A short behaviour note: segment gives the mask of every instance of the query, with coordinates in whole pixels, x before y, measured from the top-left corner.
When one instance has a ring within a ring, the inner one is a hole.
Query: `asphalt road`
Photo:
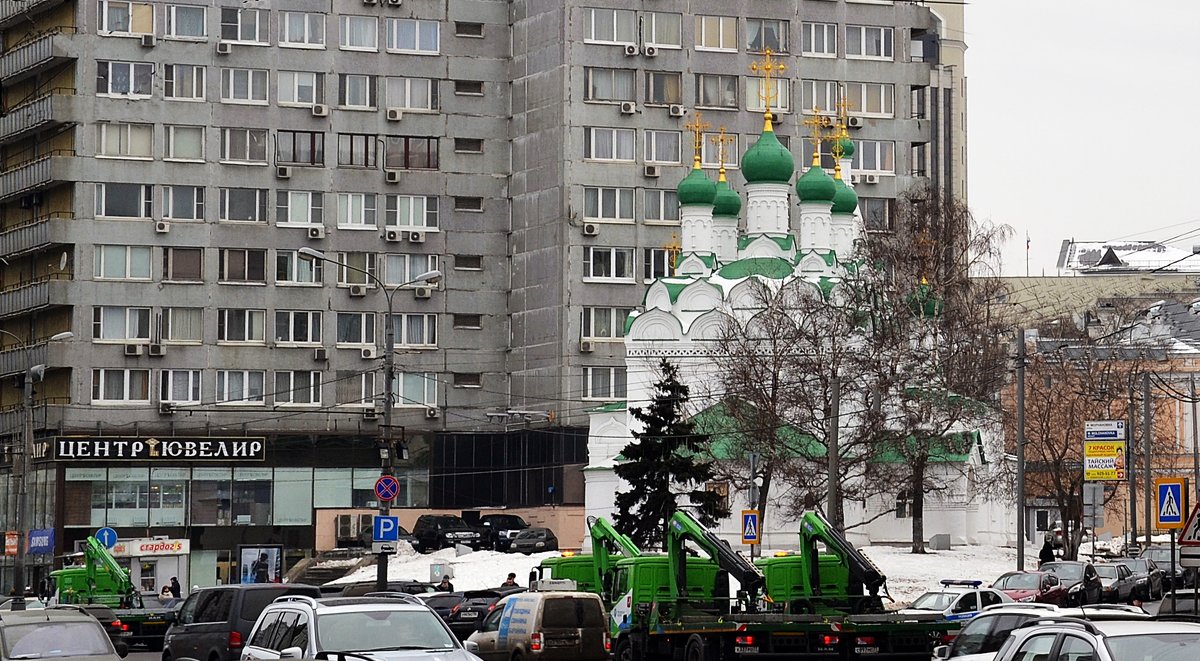
[[[147,652],[142,649],[135,648],[126,658],[126,661],[161,661],[161,652]]]

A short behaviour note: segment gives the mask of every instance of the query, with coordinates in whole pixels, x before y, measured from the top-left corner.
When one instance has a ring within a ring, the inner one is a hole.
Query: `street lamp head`
[[[442,276],[442,271],[435,269],[422,273],[413,279],[413,283],[420,283],[437,284],[440,280]]]
[[[57,333],[48,338],[51,342],[58,341],[63,341],[72,339],[74,337],[74,333],[71,331],[62,331],[64,332]]]
[[[314,259],[321,260],[325,260],[327,259],[324,253],[310,247],[305,246],[298,249],[298,254]]]

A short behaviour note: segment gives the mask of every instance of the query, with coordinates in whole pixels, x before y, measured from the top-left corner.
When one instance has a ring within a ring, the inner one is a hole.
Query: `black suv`
[[[518,515],[510,514],[487,514],[482,516],[475,528],[481,533],[483,543],[486,547],[501,551],[507,551],[520,531],[530,527],[530,525]]]
[[[449,547],[459,544],[467,546],[473,549],[479,549],[482,545],[481,536],[477,531],[468,526],[461,517],[450,515],[422,515],[418,519],[412,531],[413,536],[420,542],[420,551],[426,552]]]

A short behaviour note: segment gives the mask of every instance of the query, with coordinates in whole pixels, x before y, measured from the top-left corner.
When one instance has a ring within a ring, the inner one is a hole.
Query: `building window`
[[[818,112],[824,114],[832,114],[837,111],[840,98],[840,87],[837,81],[802,80],[803,106],[801,111],[811,114],[814,109]]]
[[[97,125],[97,156],[116,158],[143,158],[148,159],[153,157],[153,124],[114,123],[102,122]]]
[[[1050,510],[1035,510],[1034,523],[1036,532],[1045,532],[1050,530]]]
[[[589,340],[620,340],[624,337],[626,321],[633,308],[611,307],[584,307],[582,311],[582,339]]]
[[[149,3],[120,1],[116,0],[101,0],[99,10],[99,33],[105,35],[128,36],[148,34],[154,34],[154,7]]]
[[[230,222],[266,222],[268,193],[267,189],[221,188],[220,193],[220,207],[219,220]]]
[[[282,285],[304,285],[321,284],[323,280],[323,261],[304,257],[295,251],[279,250],[276,254],[276,283]]]
[[[384,284],[390,286],[406,286],[410,287],[427,286],[424,282],[413,282],[422,274],[438,269],[439,260],[437,255],[417,254],[386,254],[385,259],[385,265],[383,279]]]
[[[219,281],[223,283],[250,284],[265,284],[266,280],[265,270],[266,260],[266,250],[260,249],[220,249],[219,254]]]
[[[286,47],[296,47],[323,48],[325,44],[325,16],[320,13],[282,12],[281,25],[280,45]]]
[[[912,498],[909,489],[902,489],[897,494],[896,499],[895,514],[896,518],[911,518],[912,514]]]
[[[856,148],[852,163],[852,170],[856,173],[865,172],[895,173],[895,168],[894,154],[895,150],[895,143],[890,141],[864,140],[854,140]]]
[[[222,84],[221,93],[221,102],[226,103],[240,103],[262,105],[267,104],[268,98],[267,89],[268,71],[264,69],[244,69],[222,68],[221,73]]]
[[[681,134],[677,131],[668,131],[646,130],[645,135],[644,156],[646,163],[655,163],[676,164],[680,162],[681,154]]]
[[[94,369],[93,373],[92,386],[92,402],[149,402],[149,392],[150,370],[142,369]]]
[[[321,311],[299,310],[277,310],[275,314],[275,342],[286,344],[319,344],[321,340],[321,327],[322,315]]]
[[[454,146],[455,152],[462,153],[482,153],[484,141],[480,138],[454,138]]]
[[[336,341],[338,345],[375,345],[375,315],[371,313],[350,313],[338,312],[336,319],[337,330]]]
[[[278,76],[277,94],[279,104],[304,107],[310,107],[315,104],[321,103],[324,97],[323,88],[323,75],[313,72],[287,71],[279,71]]]
[[[478,388],[482,387],[482,375],[479,373],[453,373],[453,386],[456,388]]]
[[[832,146],[829,140],[821,141],[819,154],[821,167],[831,171],[835,166],[835,161],[832,154]],[[803,169],[808,169],[808,165],[811,161],[814,151],[812,143],[810,139],[806,137],[801,139],[801,153],[803,156],[799,163],[803,164]]]
[[[186,248],[170,247],[163,250],[163,277],[165,281],[180,282],[203,282],[203,248]]]
[[[187,5],[171,5],[167,7],[165,34],[166,38],[190,40],[207,40],[207,8],[203,7]]]
[[[596,247],[588,246],[584,248],[584,277],[589,279],[600,280],[633,282],[634,277],[633,248]]]
[[[152,198],[153,186],[146,184],[97,183],[96,188],[96,196],[95,213],[97,217],[111,218],[148,219],[152,217]]]
[[[837,57],[837,24],[831,23],[803,22],[802,27],[802,51],[804,56],[823,57]]]
[[[387,77],[385,81],[385,97],[387,106],[412,111],[433,111],[439,108],[437,80],[419,78]]]
[[[153,82],[155,65],[150,63],[98,61],[96,89],[98,95],[134,98],[150,98],[153,91]]]
[[[97,245],[94,252],[94,277],[98,279],[115,280],[150,280],[151,248],[147,246]]]
[[[384,168],[390,170],[435,169],[439,168],[438,147],[438,138],[433,138],[410,136],[385,136],[385,147]]]
[[[644,12],[643,17],[643,40],[646,45],[662,48],[678,48],[682,46],[681,32],[682,15],[677,13],[659,12]]]
[[[657,105],[678,104],[682,103],[682,75],[678,73],[656,72],[646,72],[646,97],[645,104],[650,105]]]
[[[626,367],[584,367],[582,390],[584,394],[583,399],[594,400],[618,400],[626,398]]]
[[[199,65],[165,64],[163,69],[164,75],[164,98],[175,100],[202,101],[206,100],[205,85],[206,76],[204,66]]]
[[[341,228],[352,229],[372,229],[377,226],[376,217],[376,194],[360,193],[337,193],[338,207],[337,225]]]
[[[737,26],[737,17],[707,16],[695,16],[695,46],[697,50],[707,50],[736,51],[738,47]]]
[[[677,252],[664,248],[645,248],[643,252],[643,279],[648,283],[660,278],[671,277],[675,272],[674,258]]]
[[[265,372],[257,370],[218,370],[216,374],[216,402],[221,403],[253,403],[260,404],[264,402],[264,390]]]
[[[320,371],[275,371],[274,399],[277,404],[296,405],[321,405],[321,390]]]
[[[200,221],[204,221],[204,206],[205,188],[198,186],[185,186],[171,185],[163,187],[163,217],[167,219]]]
[[[340,133],[338,137],[338,167],[357,167],[376,168],[377,138],[374,134],[350,134]]]
[[[476,212],[483,212],[483,198],[471,196],[454,196],[453,201],[455,211]]]
[[[339,254],[338,284],[342,286],[355,285],[365,285],[369,287],[374,287],[374,281],[372,277],[377,275],[377,257],[376,253],[356,252],[344,252]]]
[[[585,219],[618,222],[634,222],[634,188],[585,187],[584,192],[585,197],[584,214]]]
[[[703,107],[733,109],[738,109],[738,77],[731,75],[697,74],[696,105]]]
[[[869,231],[878,231],[889,232],[894,230],[893,217],[895,199],[881,198],[859,198],[859,211],[862,217],[865,229]]]
[[[716,133],[704,133],[701,151],[701,158],[702,166],[716,168],[722,165],[728,168],[738,168],[739,146],[739,135],[727,133],[723,135]],[[717,143],[718,139],[726,140],[722,145]]]
[[[295,131],[279,130],[277,134],[276,147],[277,147],[276,162],[281,165],[320,166],[324,165],[324,142],[325,134],[321,132]]]
[[[244,343],[265,343],[265,310],[253,309],[240,309],[224,308],[218,310],[218,327],[217,338],[219,342]]]
[[[862,83],[853,82],[846,83],[845,87],[850,113],[889,118],[894,116],[894,88],[893,84],[875,83]]]
[[[375,401],[375,372],[362,373],[346,371],[338,371],[336,375],[337,379],[335,386],[335,399],[338,406],[373,406]]]
[[[478,255],[456,255],[454,258],[454,270],[464,270],[479,271],[483,270],[482,256]]]
[[[610,102],[635,101],[635,72],[631,70],[622,70],[605,68],[587,67],[585,71],[585,100]]]
[[[378,19],[374,17],[362,16],[352,16],[342,15],[340,23],[340,40],[339,45],[342,50],[378,51]]]
[[[399,407],[411,406],[430,407],[437,407],[437,390],[438,382],[434,373],[411,373],[405,372],[396,374],[394,391],[396,398],[394,406]]]
[[[788,53],[788,40],[789,26],[788,21],[773,19],[762,19],[750,18],[745,20],[747,39],[747,51],[757,53],[761,53],[768,49],[775,53]]]
[[[339,98],[338,102],[341,107],[348,109],[362,110],[375,109],[376,105],[375,96],[375,76],[358,74],[339,74]]]
[[[629,44],[636,43],[637,14],[631,10],[592,8],[584,8],[584,27],[585,41],[596,43],[615,44]]]
[[[455,90],[455,95],[483,96],[484,92],[484,85],[482,81],[474,81],[460,80],[454,82]]]
[[[462,313],[452,315],[452,324],[454,328],[459,329],[482,330],[482,315],[478,314]]]
[[[851,25],[846,25],[846,57],[851,58],[893,60],[893,28]]]
[[[396,341],[398,345],[409,347],[437,347],[437,325],[438,319],[436,314],[397,314],[392,316],[396,337]]]
[[[438,198],[434,196],[388,195],[385,198],[385,225],[405,228],[438,229]]]
[[[482,23],[472,22],[461,22],[455,22],[455,36],[462,37],[482,38],[484,35],[483,31],[484,27]]]
[[[634,162],[635,133],[633,129],[625,129],[590,127],[584,127],[584,158],[592,160],[626,162]]]
[[[400,52],[416,54],[438,54],[440,46],[439,41],[439,23],[435,21],[420,20],[399,18],[389,18],[386,25],[387,37],[386,49],[390,52]]]
[[[225,162],[252,164],[267,164],[267,129],[222,128],[221,133],[221,160]]]
[[[202,370],[172,369],[163,369],[160,374],[160,401],[165,403],[186,404],[196,404],[201,402]]]
[[[164,158],[171,160],[203,161],[205,156],[204,149],[205,140],[204,127],[194,126],[184,126],[166,125],[165,130],[165,145]]]
[[[772,79],[771,84],[773,88],[770,106],[773,112],[791,112],[790,79]],[[764,78],[746,77],[746,94],[747,110],[754,112],[762,112],[766,110],[766,105],[763,95],[763,86]]]
[[[223,7],[221,11],[221,39],[224,41],[251,44],[267,44],[267,26],[266,13],[259,10],[235,7]]]
[[[277,195],[277,206],[276,223],[280,225],[297,225],[306,226],[323,224],[323,194],[315,191],[296,191],[278,190]]]
[[[655,223],[669,223],[676,224],[680,221],[679,205],[677,199],[676,191],[670,190],[646,189],[645,194],[645,221]]]
[[[151,309],[147,307],[123,307],[95,306],[93,310],[93,340],[122,342],[127,341],[149,341],[151,336]]]
[[[175,343],[188,343],[194,344],[202,342],[203,332],[203,308],[190,308],[176,307],[165,309],[162,316],[163,332],[163,341]]]

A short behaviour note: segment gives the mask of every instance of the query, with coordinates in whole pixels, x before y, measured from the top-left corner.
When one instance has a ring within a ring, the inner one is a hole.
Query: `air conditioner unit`
[[[864,183],[869,184],[878,184],[880,179],[878,174],[864,174],[863,179]]]
[[[155,221],[155,232],[160,233],[168,233],[170,230],[170,223],[166,221],[160,221]]]
[[[401,121],[403,117],[403,108],[387,108],[386,113],[386,117],[387,121]]]
[[[399,242],[404,240],[404,231],[393,229],[389,229],[384,231],[383,238],[388,242]]]
[[[635,56],[639,54],[639,47],[635,44],[627,44],[624,48],[624,52],[626,56]]]
[[[364,359],[374,359],[378,357],[378,351],[373,346],[368,348],[363,348],[361,351],[361,357]]]
[[[176,408],[173,403],[166,402],[162,402],[159,406],[159,413],[163,415],[171,415],[175,412]]]
[[[366,297],[368,290],[366,286],[359,284],[350,285],[349,290],[349,295],[353,297]]]
[[[660,166],[654,165],[646,165],[644,168],[644,176],[648,178],[658,178],[661,173]]]
[[[597,236],[599,233],[599,225],[596,223],[584,223],[582,227],[582,232],[584,236]]]
[[[366,5],[376,5],[378,0],[363,0],[363,4]]]
[[[325,117],[329,115],[329,106],[325,104],[314,104],[311,109],[311,112],[314,117]]]
[[[319,226],[317,227],[312,227],[308,228],[307,233],[309,239],[319,240],[320,239],[324,239],[326,235],[326,228],[323,226]]]
[[[397,170],[385,170],[385,179],[386,183],[392,184],[396,184],[400,182],[401,178],[400,172]]]
[[[656,46],[649,45],[645,46],[643,51],[645,56],[650,57],[656,57],[658,53],[658,49]]]
[[[587,353],[592,353],[595,349],[595,344],[593,341],[585,340],[580,342],[580,352]]]
[[[412,231],[407,233],[408,237],[408,241],[412,243],[424,243],[426,240],[426,233],[423,231]]]
[[[631,115],[637,113],[637,107],[635,102],[629,101],[625,101],[620,103],[620,110],[621,114],[626,114]]]
[[[436,419],[440,418],[441,413],[439,409],[434,407],[426,408],[425,415],[426,419]]]
[[[673,104],[669,106],[669,116],[674,117],[683,117],[685,113],[685,108],[681,105]]]
[[[414,288],[414,297],[418,299],[430,299],[433,291],[432,287],[427,287],[423,286]]]
[[[387,4],[390,6],[401,6],[402,2],[402,0],[387,0]]]
[[[137,344],[126,344],[124,347],[124,355],[127,356],[134,357],[143,355],[143,345]]]
[[[292,168],[289,166],[279,166],[276,170],[276,177],[279,179],[289,179],[292,174]]]
[[[860,183],[862,178],[859,174],[851,174],[850,178],[850,182],[852,185],[856,185]]]
[[[154,48],[157,44],[157,39],[155,35],[141,35],[141,46],[148,48]]]
[[[356,537],[354,529],[354,520],[353,515],[347,514],[340,514],[335,516],[336,528],[336,536],[338,540],[350,540]]]
[[[166,348],[163,344],[153,343],[147,346],[147,354],[152,357],[160,357],[165,356]]]
[[[866,121],[863,117],[851,116],[847,118],[847,126],[850,128],[859,129],[865,127]]]
[[[313,361],[328,361],[328,350],[323,347],[319,347],[314,349],[313,356]]]
[[[220,55],[228,55],[232,53],[233,49],[233,44],[228,42],[218,42],[216,48],[216,53]]]

